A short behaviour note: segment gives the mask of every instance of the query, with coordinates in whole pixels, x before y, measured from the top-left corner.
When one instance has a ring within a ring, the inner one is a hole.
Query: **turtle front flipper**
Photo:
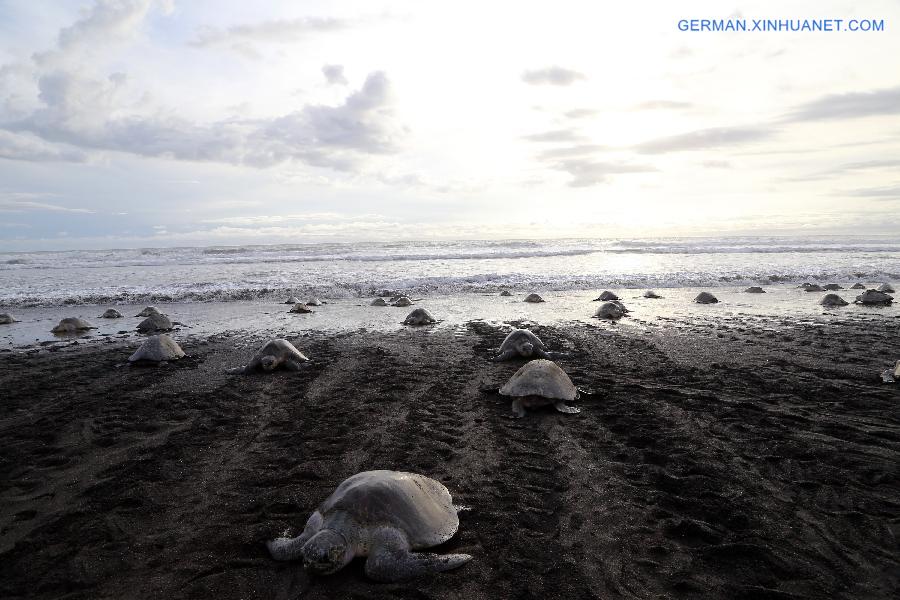
[[[572,414],[576,414],[582,412],[579,408],[567,406],[564,402],[558,402],[554,404],[554,408],[561,413]]]
[[[541,348],[535,347],[534,351],[533,352],[536,357],[549,360],[552,358],[550,354]]]
[[[500,362],[504,361],[509,360],[518,356],[518,352],[514,349],[510,349],[503,352],[492,359],[495,362]]]
[[[285,369],[291,371],[300,371],[302,367],[301,363],[295,360],[287,359],[283,364]]]
[[[410,547],[405,535],[396,528],[384,527],[374,532],[371,541],[371,548],[365,566],[366,575],[373,580],[383,582],[392,582],[401,581],[457,568],[473,558],[469,554],[456,554],[440,555],[432,553],[415,553],[410,551]]]
[[[526,412],[523,403],[522,398],[516,398],[512,401],[511,408],[513,414],[513,418],[521,418],[525,416]]]

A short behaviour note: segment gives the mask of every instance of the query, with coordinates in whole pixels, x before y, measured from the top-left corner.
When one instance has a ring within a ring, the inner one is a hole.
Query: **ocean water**
[[[515,292],[559,292],[605,288],[731,288],[750,285],[786,285],[809,281],[870,284],[900,280],[900,236],[787,238],[786,237],[581,240],[539,240],[318,244],[223,247],[160,248],[56,252],[0,253],[0,308],[159,303],[265,301],[281,299],[291,294],[338,299],[368,298],[384,290],[401,290],[417,296],[432,296],[495,292],[505,288]]]

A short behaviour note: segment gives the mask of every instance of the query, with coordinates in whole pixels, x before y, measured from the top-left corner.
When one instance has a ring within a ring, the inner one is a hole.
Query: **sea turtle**
[[[694,300],[695,303],[706,304],[718,303],[719,301],[713,294],[704,291],[697,295]]]
[[[580,409],[566,405],[564,401],[570,401],[575,399],[580,395],[567,374],[553,361],[544,359],[537,359],[529,362],[518,370],[498,392],[502,395],[509,396],[513,399],[511,409],[515,418],[522,418],[525,414],[525,409],[549,405],[553,405],[557,411],[570,414],[579,413]]]
[[[459,527],[459,519],[449,491],[439,482],[419,474],[384,470],[360,472],[343,481],[309,518],[301,535],[294,538],[279,538],[266,543],[270,553],[275,560],[292,560],[302,557],[307,568],[318,574],[332,574],[344,567],[355,557],[366,557],[365,572],[370,579],[385,582],[399,581],[457,568],[472,559],[469,554],[453,554],[441,555],[414,551],[439,545],[451,539]]]
[[[804,285],[803,288],[806,292],[821,292],[826,290],[823,287],[816,284],[807,284],[809,285]]]
[[[540,296],[536,293],[531,293],[525,297],[524,301],[531,303],[541,303],[546,301]]]
[[[155,314],[161,314],[159,310],[154,306],[147,306],[136,315],[136,317],[148,317]]]
[[[862,283],[858,282],[853,285],[852,285],[850,289],[866,289],[866,286]]]
[[[842,299],[839,295],[831,293],[826,295],[819,303],[820,305],[830,307],[841,306],[845,306],[849,304],[848,302]]]
[[[143,361],[159,363],[165,361],[171,361],[179,359],[185,356],[184,352],[177,343],[168,334],[161,334],[152,336],[146,339],[142,345],[129,357],[128,361],[133,363]]]
[[[327,302],[323,301],[317,297],[314,297],[306,302],[307,305],[312,306],[320,306],[326,303]]]
[[[256,353],[247,365],[228,370],[232,373],[249,373],[258,369],[269,372],[277,369],[282,366],[288,370],[295,371],[300,370],[303,362],[310,361],[307,357],[288,341],[284,339],[272,339],[264,344]]]
[[[291,313],[296,313],[305,314],[311,313],[315,312],[303,303],[297,303],[288,311]]]
[[[399,307],[406,307],[411,305],[414,303],[406,296],[399,296],[396,300],[392,300],[392,306]]]
[[[505,297],[512,296],[512,293],[508,290],[502,290],[499,295]]]
[[[14,323],[19,321],[9,314],[3,312],[0,316],[0,324],[9,324]]]
[[[890,294],[891,293],[895,293],[895,289],[889,284],[888,283],[884,283],[877,288],[877,291]]]
[[[65,334],[69,334],[84,330],[93,329],[97,328],[81,318],[71,317],[62,319],[52,330],[52,333]]]
[[[844,289],[841,285],[834,283],[830,283],[823,286],[822,286],[824,290],[831,291],[835,291]]]
[[[646,290],[643,295],[644,298],[653,299],[658,299],[663,297],[658,294],[652,290]]]
[[[498,354],[493,360],[498,362],[520,357],[530,358],[534,356],[546,359],[550,358],[543,343],[535,334],[528,330],[524,329],[515,329],[506,336],[499,349]]]
[[[110,308],[105,311],[101,316],[101,318],[111,319],[122,318],[124,317],[118,310]]]
[[[744,290],[745,293],[753,293],[755,294],[766,293],[766,292],[762,287],[756,286],[751,286]]]
[[[892,303],[893,297],[883,292],[871,289],[857,296],[855,302],[859,304],[868,305],[888,305]]]
[[[625,312],[620,304],[611,301],[609,302],[605,302],[601,305],[598,308],[595,312],[594,317],[604,319],[617,320],[621,318],[625,315]]]
[[[382,298],[380,297],[375,299],[369,304],[372,306],[377,306],[382,307],[387,306],[387,302]]]
[[[137,329],[140,333],[151,333],[161,331],[169,331],[173,329],[173,323],[166,315],[160,314],[153,314],[148,317],[138,324]]]
[[[403,323],[405,325],[418,326],[436,323],[436,321],[430,313],[425,308],[417,308],[412,311],[405,319]]]
[[[888,383],[893,383],[900,380],[900,360],[898,360],[894,368],[885,370],[881,375],[883,382]]]
[[[602,301],[604,302],[608,301],[619,300],[619,297],[615,294],[609,291],[603,291],[598,297],[593,300],[596,301]]]
[[[293,305],[296,304],[301,303],[300,299],[296,296],[291,296],[283,303],[285,304],[289,304]]]

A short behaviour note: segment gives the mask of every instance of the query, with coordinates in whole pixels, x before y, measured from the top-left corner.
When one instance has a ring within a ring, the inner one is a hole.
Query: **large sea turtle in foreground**
[[[528,358],[535,357],[549,359],[550,357],[543,342],[531,331],[524,329],[515,329],[506,336],[499,349],[498,354],[493,360],[498,362],[520,357]]]
[[[155,306],[148,306],[143,309],[137,314],[134,316],[139,317],[148,317],[155,314],[162,314]]]
[[[611,301],[602,303],[595,312],[594,317],[604,319],[617,320],[621,318],[625,315],[626,311],[621,304],[613,301]]]
[[[111,319],[123,318],[123,316],[117,309],[110,308],[103,313],[100,318]]]
[[[892,303],[893,297],[883,292],[870,289],[857,296],[855,302],[859,304],[868,305],[888,305]]]
[[[3,314],[0,314],[0,324],[9,324],[14,323],[19,321],[9,314],[5,313],[1,313]]]
[[[247,365],[228,370],[232,373],[249,373],[258,369],[268,372],[274,371],[280,367],[293,371],[301,370],[302,363],[309,361],[307,357],[288,341],[284,339],[272,339],[264,344],[256,353]]]
[[[419,326],[437,323],[435,318],[424,308],[416,308],[404,319],[403,325]]]
[[[164,331],[169,331],[173,329],[174,325],[170,319],[165,315],[157,313],[158,314],[152,314],[137,325],[137,330],[142,333],[150,333]]]
[[[546,301],[537,293],[531,293],[525,297],[524,302],[533,303],[541,303]]]
[[[306,567],[317,574],[332,574],[344,567],[355,557],[366,557],[365,572],[370,579],[385,582],[400,581],[456,568],[472,559],[469,554],[451,554],[441,555],[414,551],[440,545],[453,537],[459,526],[459,519],[449,491],[439,482],[419,474],[384,470],[360,472],[343,481],[309,518],[301,535],[294,538],[279,538],[266,543],[270,554],[277,560],[294,560],[302,557]]]
[[[580,409],[566,405],[564,402],[574,400],[580,395],[568,375],[553,361],[544,359],[537,359],[529,362],[517,371],[505,385],[499,389],[499,393],[512,398],[511,409],[514,417],[520,418],[526,415],[525,409],[550,405],[560,412],[570,414],[579,413]]]
[[[147,338],[141,346],[129,357],[128,361],[133,363],[138,362],[149,362],[156,363],[177,360],[185,356],[184,352],[177,343],[168,334],[162,334]]]
[[[845,306],[850,304],[838,295],[833,293],[829,293],[819,302],[820,305],[830,307],[841,306]]]
[[[88,322],[80,318],[72,317],[61,319],[61,321],[50,331],[57,334],[70,334],[85,330],[98,328]]]
[[[694,300],[695,303],[705,304],[709,304],[718,303],[719,301],[713,294],[704,291],[697,295]]]

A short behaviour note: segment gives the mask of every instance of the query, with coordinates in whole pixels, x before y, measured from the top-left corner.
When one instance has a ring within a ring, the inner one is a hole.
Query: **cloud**
[[[796,107],[784,117],[784,121],[795,122],[861,118],[863,117],[900,114],[900,86],[867,92],[857,92],[828,95]]]
[[[585,118],[593,116],[600,114],[600,110],[580,108],[582,109],[576,109],[570,110],[564,113],[565,117],[572,119],[578,119]]]
[[[79,72],[55,70],[38,78],[40,106],[25,118],[4,124],[6,130],[50,142],[67,144],[76,148],[124,152],[137,155],[266,167],[292,160],[312,165],[346,171],[354,168],[364,156],[392,152],[405,130],[392,120],[390,82],[383,72],[371,73],[361,88],[348,95],[344,103],[336,106],[310,105],[289,114],[268,119],[246,120],[228,120],[206,123],[189,122],[171,111],[140,116],[119,101],[126,77],[116,74],[104,79],[93,79]],[[41,153],[31,152],[31,156],[39,158]],[[17,157],[30,156],[27,151]]]
[[[199,31],[197,35],[189,44],[194,47],[206,47],[222,44],[230,44],[236,42],[293,42],[302,40],[315,33],[340,31],[348,28],[356,23],[356,21],[334,18],[303,17],[294,19],[279,19],[250,24],[235,25],[226,29],[206,28]]]
[[[636,106],[636,110],[650,110],[671,109],[671,110],[691,108],[693,105],[688,102],[661,100],[657,100],[653,101],[644,102]]]
[[[47,142],[35,135],[27,133],[18,134],[0,129],[0,159],[31,161],[50,161],[83,162],[87,160],[87,154],[80,150],[66,146]]]
[[[580,135],[569,129],[564,129],[562,130],[555,130],[524,136],[524,139],[533,142],[571,142],[580,141],[586,139],[584,136]]]
[[[344,69],[342,65],[324,65],[322,68],[322,72],[329,85],[344,85],[348,84],[348,81],[344,74]]]
[[[94,211],[82,208],[74,208],[43,202],[35,201],[34,198],[43,198],[48,196],[47,194],[29,193],[12,193],[8,192],[4,193],[0,192],[0,213],[52,212],[75,213],[92,214]]]
[[[540,160],[553,160],[563,158],[583,156],[611,149],[607,146],[595,144],[578,144],[578,145],[556,148],[552,148],[544,151],[537,155]]]
[[[728,169],[732,168],[732,164],[728,161],[724,160],[705,160],[700,164],[704,167],[711,168],[724,169]]]
[[[528,70],[523,73],[521,77],[522,81],[531,85],[545,85],[568,86],[578,81],[587,79],[585,75],[579,72],[557,66],[552,66],[535,70]]]
[[[252,227],[257,226],[266,226],[285,223],[298,222],[330,222],[383,220],[383,216],[376,214],[348,215],[330,212],[321,212],[317,213],[299,213],[283,215],[260,215],[227,217],[216,219],[211,219],[200,221],[205,223]]]
[[[675,135],[658,138],[644,142],[634,147],[638,152],[644,154],[658,154],[674,152],[702,150],[742,144],[764,140],[772,136],[776,132],[764,127],[724,127],[698,130]]]
[[[565,159],[554,164],[553,168],[563,171],[572,176],[569,187],[585,187],[609,182],[610,176],[614,175],[632,173],[643,173],[657,171],[655,167],[649,165],[614,162],[600,162],[587,159]]]
[[[881,200],[891,200],[900,199],[900,183],[894,185],[879,187],[865,188],[842,192],[838,195],[857,197],[870,198]]]

